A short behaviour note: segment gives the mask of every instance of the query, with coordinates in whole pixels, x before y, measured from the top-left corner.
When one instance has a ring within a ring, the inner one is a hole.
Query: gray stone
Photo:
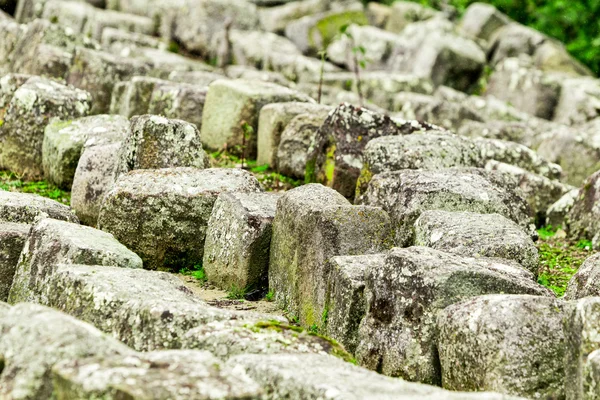
[[[156,34],[156,23],[153,19],[148,17],[109,10],[104,10],[94,9],[92,15],[87,19],[82,31],[85,35],[99,41],[101,40],[104,29],[109,28],[115,28],[126,31],[148,35],[152,35]]]
[[[561,95],[554,114],[554,121],[566,125],[577,125],[585,123],[594,119],[600,116],[597,106],[600,104],[600,85],[597,79],[589,77],[577,77],[563,80],[561,90]]]
[[[372,140],[366,145],[363,155],[363,166],[360,177],[358,180],[356,192],[358,196],[365,192],[372,177],[379,173],[409,169],[437,170],[454,167],[476,167],[482,164],[481,156],[479,150],[471,140],[458,136],[439,131],[431,130],[424,133],[400,136],[383,136]]]
[[[203,85],[194,84],[170,83],[157,85],[152,93],[147,112],[151,114],[161,115],[167,118],[182,120],[194,124],[199,131],[202,125],[203,113],[203,109],[208,89]]]
[[[431,386],[408,382],[400,379],[389,378],[326,355],[310,354],[274,354],[272,355],[242,355],[234,357],[227,362],[228,368],[242,368],[269,393],[278,398],[284,398],[292,395],[299,400],[308,400],[318,398],[360,400],[415,400],[419,399],[428,400],[514,400],[518,398],[490,393],[455,393]]]
[[[3,119],[12,98],[16,90],[28,81],[33,76],[28,74],[15,74],[11,73],[6,75],[5,75],[0,78],[0,102],[1,110],[0,114]]]
[[[32,77],[15,91],[4,117],[4,122],[0,128],[0,140],[3,144],[0,150],[0,167],[4,168],[31,179],[38,179],[42,177],[42,149],[44,134],[44,128],[54,118],[65,120],[82,117],[89,112],[91,105],[90,93],[63,85],[48,79],[37,77]]]
[[[258,10],[258,14],[261,27],[266,31],[278,33],[283,33],[287,25],[293,21],[312,14],[326,11],[326,2],[319,0],[304,0],[302,1],[294,1],[274,7],[265,8],[261,8]]]
[[[597,364],[597,351],[600,347],[597,322],[600,315],[600,297],[587,297],[571,303],[563,322],[563,327],[565,338],[565,355],[564,359],[565,373],[565,393],[567,399],[593,399],[596,394],[597,387],[595,382],[597,378],[597,370],[594,364]],[[593,366],[591,371],[589,366]]]
[[[331,112],[321,127],[309,151],[306,169],[306,180],[310,182],[320,182],[335,189],[347,198],[354,198],[357,183],[363,164],[362,159],[365,146],[373,139],[381,136],[402,135],[437,128],[427,123],[421,123],[414,121],[395,122],[386,115],[370,111],[364,108],[344,103]]]
[[[130,118],[136,115],[140,115],[147,114],[150,101],[154,90],[157,85],[167,83],[166,81],[151,77],[143,76],[135,76],[130,80],[123,83],[121,82],[114,86],[111,97],[110,114],[119,114],[124,116]]]
[[[472,3],[465,11],[460,22],[460,29],[465,35],[485,40],[489,40],[496,31],[511,22],[507,16],[500,12],[493,5],[482,3]]]
[[[304,180],[307,163],[308,154],[312,144],[316,137],[318,132],[328,115],[301,114],[293,118],[286,126],[281,134],[280,141],[277,152],[277,169],[281,174],[299,179]]]
[[[87,20],[95,18],[95,8],[84,1],[74,1],[46,0],[41,13],[42,18],[69,29],[76,33],[82,33]]]
[[[105,266],[69,265],[59,264],[51,275],[47,275],[43,284],[38,287],[38,296],[44,304],[60,310],[89,323],[139,351],[182,348],[184,337],[189,330],[216,321],[236,320],[241,323],[253,325],[268,318],[259,314],[234,312],[210,307],[191,292],[176,276],[163,272],[129,269]],[[278,319],[271,315],[269,319]]]
[[[130,79],[133,77],[147,74],[150,69],[148,64],[137,59],[119,57],[106,53],[82,48],[78,48],[74,55],[72,65],[68,77],[67,82],[79,88],[89,91],[92,95],[93,101],[90,113],[94,114],[105,113],[109,111],[112,91],[114,86],[117,82]]]
[[[532,278],[537,275],[539,260],[537,249],[530,237],[514,222],[498,214],[482,214],[467,212],[427,211],[422,213],[415,223],[415,245],[429,247],[457,255],[471,257],[493,257],[516,261],[523,267],[533,273]]]
[[[71,190],[71,206],[83,224],[95,226],[99,214],[101,203],[105,195],[114,185],[122,142],[126,136],[130,121],[124,119],[110,128],[108,132],[100,138],[96,137],[87,140],[83,147],[75,173]]]
[[[362,256],[339,256],[331,258],[331,268],[330,291],[327,316],[327,335],[341,343],[350,353],[354,354],[359,343],[359,337],[358,332],[360,324],[366,313],[366,303],[364,293],[366,275],[367,271],[383,263],[385,258],[385,254],[371,254]]]
[[[107,265],[125,268],[142,268],[142,260],[134,253],[121,244],[110,234],[91,228],[63,221],[46,218],[39,221],[32,227],[26,243],[21,254],[9,296],[9,302],[13,304],[20,302],[33,301],[39,300],[38,285],[43,285],[44,278],[55,270],[57,263],[95,265]]]
[[[129,32],[116,28],[106,27],[103,29],[100,42],[105,49],[109,49],[115,45],[123,46],[125,45],[129,46],[146,47],[161,49],[166,48],[166,44],[156,37],[139,33]]]
[[[492,51],[488,56],[492,65],[496,65],[507,58],[512,57],[516,57],[520,55],[533,55],[538,47],[546,41],[547,37],[541,33],[531,28],[515,23],[510,23],[499,29],[494,32],[490,39],[489,47]]]
[[[12,53],[21,35],[23,35],[27,28],[13,20],[0,20],[0,33],[3,38],[2,43],[0,43],[0,75],[3,76],[12,71],[11,66]]]
[[[450,306],[440,313],[437,320],[438,332],[438,348],[441,365],[443,387],[450,390],[481,391],[489,390],[531,398],[564,398],[565,385],[564,360],[566,349],[562,321],[566,314],[566,302],[548,297],[498,294],[473,298]]]
[[[577,198],[579,193],[579,189],[572,189],[564,195],[547,209],[546,216],[546,225],[554,227],[559,227],[566,230],[567,217]]]
[[[475,138],[498,139],[498,140],[507,141],[518,143],[531,148],[536,148],[539,141],[538,137],[541,136],[539,130],[535,127],[526,122],[520,121],[492,121],[482,122],[474,120],[467,120],[462,122],[455,132],[460,136]]]
[[[147,269],[169,269],[178,270],[185,267],[190,268],[202,262],[206,230],[213,206],[219,194],[223,192],[240,192],[249,193],[261,191],[258,182],[249,172],[237,169],[208,169],[202,170],[191,168],[168,168],[156,170],[134,170],[120,177],[113,188],[106,195],[100,211],[98,226],[102,229],[114,234],[116,238],[141,256]]]
[[[302,55],[297,55],[275,54],[270,60],[270,66],[274,71],[279,73],[289,80],[295,82],[309,82],[314,81],[315,78],[320,72],[322,68],[324,72],[333,72],[340,71],[340,68],[326,61],[325,63],[315,58]]]
[[[385,30],[396,33],[400,33],[409,25],[415,22],[428,20],[440,15],[437,11],[432,8],[411,2],[407,1],[397,1],[392,4],[392,6],[390,14],[385,25]]]
[[[572,76],[594,76],[593,72],[586,66],[569,54],[564,44],[556,40],[551,39],[538,46],[533,56],[534,62],[536,67],[543,71],[561,73]]]
[[[580,239],[584,238],[592,241],[594,248],[598,248],[600,244],[600,221],[598,217],[600,214],[600,202],[598,199],[600,193],[599,189],[600,185],[600,170],[586,179],[581,187],[574,203],[568,215],[568,233],[574,239]]]
[[[200,169],[206,168],[210,165],[208,156],[202,147],[199,130],[192,124],[179,120],[171,120],[157,115],[142,115],[131,118],[129,131],[121,146],[117,171],[118,175],[137,169],[155,169],[175,167],[192,167]]]
[[[293,87],[294,85],[291,81],[282,74],[277,72],[263,70],[257,69],[253,67],[241,65],[231,65],[226,68],[226,74],[228,78],[235,79],[256,80],[274,83],[286,87]],[[269,65],[263,65],[263,68],[270,66],[270,60],[268,60]]]
[[[432,384],[441,384],[441,374],[436,347],[435,320],[438,312],[448,306],[474,296],[497,293],[551,296],[550,291],[533,281],[529,272],[513,264],[505,264],[496,259],[462,257],[425,247],[393,248],[387,255],[384,263],[367,271],[365,293],[367,313],[361,324],[359,331],[360,340],[356,354],[359,364],[387,375],[401,377],[408,380]]]
[[[169,74],[168,79],[169,81],[192,84],[200,86],[207,86],[211,83],[217,80],[226,78],[220,73],[214,72],[211,70],[201,71],[203,70],[197,70],[195,71],[173,71]]]
[[[34,194],[11,192],[0,190],[0,221],[19,223],[31,224],[40,217],[47,217],[60,220],[77,223],[78,219],[68,207],[56,201]]]
[[[565,293],[565,298],[571,300],[581,299],[586,297],[599,296],[600,294],[600,256],[596,254],[585,260],[578,270],[573,276],[569,282],[567,289]]]
[[[70,190],[84,145],[88,139],[95,138],[102,141],[104,137],[115,135],[115,131],[124,130],[129,124],[126,118],[110,115],[98,115],[65,121],[55,121],[46,126],[42,149],[42,163],[45,179],[63,189]]]
[[[183,348],[206,350],[223,360],[242,354],[304,354],[308,353],[321,354],[329,354],[348,361],[351,356],[335,341],[296,326],[276,321],[261,321],[254,323],[242,320],[224,320],[210,322],[192,329],[185,334],[182,343]]]
[[[219,150],[225,147],[230,151],[239,154],[244,153],[247,158],[255,158],[257,151],[257,136],[259,113],[263,106],[270,103],[297,101],[312,102],[309,97],[301,93],[275,84],[264,82],[240,80],[219,80],[212,83],[209,88],[204,107],[201,133],[202,141],[209,149]]]
[[[548,208],[558,200],[565,194],[569,192],[574,187],[563,184],[556,180],[552,180],[546,177],[535,174],[518,167],[491,160],[486,165],[486,169],[490,171],[496,171],[504,174],[510,180],[512,179],[516,187],[520,188],[522,194],[528,203],[532,214],[540,221],[544,221]]]
[[[584,367],[583,378],[585,380],[584,393],[583,399],[593,399],[598,396],[600,391],[598,385],[600,378],[600,351],[596,350],[589,355]]]
[[[231,28],[251,30],[259,25],[257,7],[247,1],[233,0],[210,0],[199,2],[192,0],[185,0],[182,7],[176,7],[173,32],[175,39],[189,51],[203,55],[208,55],[214,37],[222,33],[227,20],[231,20]]]
[[[560,78],[533,68],[530,60],[519,58],[506,58],[497,64],[489,79],[485,95],[491,95],[510,104],[519,110],[540,118],[552,120],[561,94],[561,82]]]
[[[276,215],[273,222],[269,274],[269,288],[274,291],[274,297],[277,303],[291,314],[299,318],[300,323],[306,327],[316,326],[322,328],[326,324],[328,284],[331,278],[331,268],[327,260],[336,255],[353,255],[377,253],[390,246],[390,222],[387,213],[377,207],[351,206],[345,198],[333,190],[318,184],[310,184],[292,190],[284,194],[278,202]]]
[[[208,224],[202,265],[210,282],[225,290],[233,288],[244,289],[248,293],[261,290],[267,287],[272,224],[279,195],[271,193],[222,193],[216,200]]]
[[[261,109],[258,123],[257,144],[257,164],[260,165],[268,164],[271,168],[276,168],[277,153],[282,133],[291,120],[297,116],[303,114],[317,115],[325,118],[332,108],[327,106],[301,102],[290,102],[288,103],[279,103],[267,104]]]
[[[513,182],[507,182],[501,174],[478,169],[449,168],[441,170],[407,170],[382,173],[374,176],[364,194],[356,200],[358,204],[378,206],[389,212],[394,226],[396,246],[409,246],[414,240],[414,223],[422,212],[430,210],[465,211],[486,214],[497,213],[515,222],[522,228],[534,235],[533,227],[530,223],[530,211],[527,202],[515,188]]]
[[[3,370],[0,376],[0,397],[26,399],[51,399],[54,393],[51,369],[60,362],[86,358],[92,356],[128,355],[134,353],[123,344],[103,334],[91,326],[59,312],[42,306],[30,304],[19,304],[11,308],[0,316],[0,357],[3,361]]]
[[[260,31],[249,31],[231,30],[229,36],[229,40],[231,48],[231,55],[236,64],[264,69],[268,69],[270,63],[270,59],[278,54],[301,54],[295,44],[289,40],[273,33]]]
[[[209,399],[217,398],[225,400],[259,398],[262,394],[261,387],[242,370],[225,370],[221,362],[208,352],[184,350],[172,350],[137,354],[102,357],[94,357],[83,360],[62,362],[53,369],[53,375],[55,390],[63,398],[100,398],[108,400],[114,400],[125,397],[132,400],[138,400],[150,398],[158,400]]]
[[[30,225],[10,222],[0,222],[0,302],[7,301],[20,255],[28,235],[30,229]]]

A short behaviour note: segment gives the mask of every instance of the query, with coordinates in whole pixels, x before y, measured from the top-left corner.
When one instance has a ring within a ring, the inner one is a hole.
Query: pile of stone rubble
[[[72,193],[70,207],[40,196],[0,190],[0,398],[17,399],[600,399],[600,255],[589,257],[570,282],[564,299],[537,283],[539,261],[536,226],[558,225],[570,236],[600,245],[600,82],[555,40],[514,22],[490,5],[475,3],[460,17],[401,0],[390,6],[344,0],[21,0],[3,2],[15,15],[0,14],[0,167],[26,179],[43,179]],[[240,311],[208,305],[174,273],[201,265],[210,283],[223,290],[237,288],[270,295],[288,318],[257,311]],[[210,150],[245,158],[306,184],[285,192],[267,192],[248,168],[212,168]]]

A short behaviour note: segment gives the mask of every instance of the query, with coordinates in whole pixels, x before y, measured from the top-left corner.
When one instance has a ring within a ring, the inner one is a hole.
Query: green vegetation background
[[[491,4],[516,21],[540,31],[563,42],[571,54],[590,68],[597,76],[600,70],[600,0],[491,0],[482,2]],[[460,16],[468,6],[477,0],[447,0],[447,4],[455,6]],[[440,4],[446,0],[409,0],[439,9]],[[390,5],[396,0],[376,0],[376,2]]]

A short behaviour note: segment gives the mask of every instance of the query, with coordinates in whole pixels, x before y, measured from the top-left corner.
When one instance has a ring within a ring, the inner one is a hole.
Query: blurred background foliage
[[[540,31],[563,42],[571,54],[590,68],[598,75],[600,71],[600,0],[491,0],[489,1],[479,1],[491,4],[516,21]],[[461,15],[470,4],[476,2],[475,0],[411,0],[431,7],[440,9],[441,3],[446,3],[455,7]],[[378,0],[379,3],[390,5],[395,0]]]

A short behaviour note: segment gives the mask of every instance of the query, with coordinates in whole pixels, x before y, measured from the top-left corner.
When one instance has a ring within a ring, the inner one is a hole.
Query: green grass
[[[208,279],[203,268],[203,266],[199,265],[195,265],[195,266],[190,269],[191,268],[185,268],[180,271],[181,274],[191,276],[197,280],[201,283],[206,283]]]
[[[38,194],[38,195],[52,199],[67,205],[70,205],[70,192],[64,191],[45,181],[28,181],[22,179],[12,172],[6,171],[0,171],[0,189],[7,191]]]
[[[229,290],[227,294],[227,299],[236,300],[244,300],[248,292],[247,288],[239,287],[235,285],[232,285]]]
[[[577,271],[585,259],[589,257],[592,253],[592,246],[590,241],[586,240],[573,241],[566,238],[564,234],[558,235],[558,230],[552,227],[542,227],[538,232],[540,239],[537,244],[540,260],[540,266],[538,272],[538,283],[550,289],[559,297],[563,296],[566,290],[568,283],[571,278]]]
[[[269,167],[269,165],[258,165],[256,160],[244,160],[243,167],[255,176],[263,188],[267,191],[285,191],[300,186],[303,182],[280,174]],[[242,162],[241,158],[224,151],[218,151],[209,154],[212,166],[220,168],[242,168]]]
[[[273,290],[270,290],[265,296],[265,300],[269,302],[275,301],[274,300],[274,296],[275,294]]]

